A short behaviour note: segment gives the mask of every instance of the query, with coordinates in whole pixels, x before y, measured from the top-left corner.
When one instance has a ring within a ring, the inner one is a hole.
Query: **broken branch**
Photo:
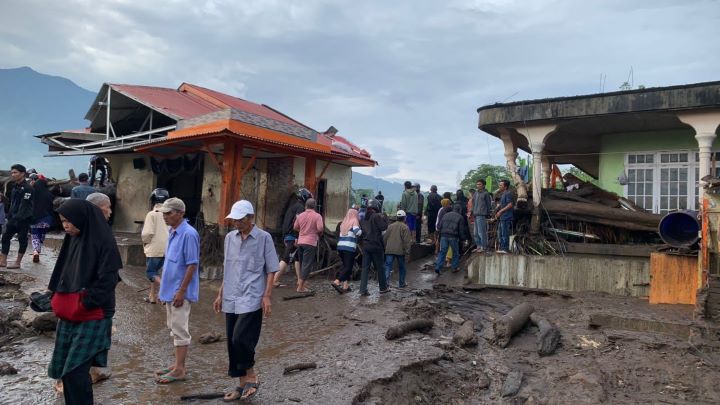
[[[492,342],[501,347],[506,347],[509,343],[513,335],[523,328],[530,316],[534,312],[534,308],[529,303],[523,303],[518,305],[505,315],[493,322],[493,327],[494,337],[492,338]]]
[[[545,356],[553,354],[559,345],[561,335],[559,329],[537,313],[532,313],[530,316],[530,321],[540,329],[537,336],[537,348],[540,356]]]
[[[308,362],[304,363],[300,363],[285,367],[283,373],[285,375],[295,371],[299,371],[309,369],[313,369],[317,368],[317,364],[314,362]]]
[[[315,295],[315,291],[310,291],[308,292],[300,293],[284,297],[283,296],[283,300],[290,300],[304,298],[311,297]]]
[[[399,338],[411,332],[415,331],[419,331],[424,333],[430,330],[434,326],[434,322],[429,319],[416,319],[410,321],[404,322],[397,325],[389,328],[386,332],[385,336],[387,340],[391,340]]]

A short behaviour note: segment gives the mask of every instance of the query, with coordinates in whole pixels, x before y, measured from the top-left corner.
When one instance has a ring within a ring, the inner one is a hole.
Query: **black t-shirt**
[[[297,215],[305,210],[303,204],[298,201],[292,203],[284,215],[282,229],[284,235],[292,235],[296,237],[298,236],[297,232],[293,229],[295,219]]]

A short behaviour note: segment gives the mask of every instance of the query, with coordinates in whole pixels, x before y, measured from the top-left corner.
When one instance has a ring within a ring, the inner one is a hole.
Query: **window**
[[[685,151],[645,152],[628,154],[626,160],[628,182],[624,189],[627,197],[648,211],[662,214],[676,210],[694,209],[699,206],[697,200],[698,191],[697,186],[699,159],[697,152],[684,150]],[[720,158],[720,153],[716,153],[717,158]],[[691,159],[694,153],[696,159]]]

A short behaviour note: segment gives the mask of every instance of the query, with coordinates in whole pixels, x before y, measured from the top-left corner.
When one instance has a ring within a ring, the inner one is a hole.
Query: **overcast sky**
[[[617,90],[633,68],[635,85],[658,86],[720,80],[720,1],[631,1],[579,1],[445,0],[379,1],[287,0],[199,1],[1,0],[0,5],[0,68],[29,66],[43,73],[63,76],[94,92],[105,82],[177,87],[183,80],[271,106],[322,132],[332,124],[344,135],[371,152],[381,166],[360,171],[393,180],[414,180],[453,189],[459,175],[482,163],[504,164],[500,142],[477,129],[477,107],[492,103],[599,92],[601,75],[606,75],[605,91]]]

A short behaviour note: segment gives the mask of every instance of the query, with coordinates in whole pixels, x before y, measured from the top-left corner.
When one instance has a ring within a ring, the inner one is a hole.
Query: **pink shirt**
[[[323,232],[324,228],[322,216],[312,209],[307,209],[298,215],[294,224],[294,229],[299,232],[299,237],[297,243],[307,245],[316,246],[319,238],[319,234]]]

